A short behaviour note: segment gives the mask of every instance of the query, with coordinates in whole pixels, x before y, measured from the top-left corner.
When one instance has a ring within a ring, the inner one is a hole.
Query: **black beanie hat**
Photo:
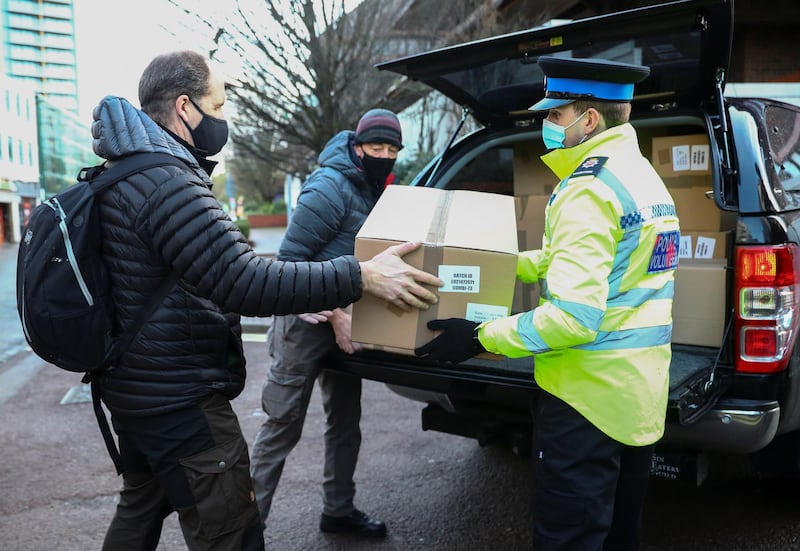
[[[400,124],[396,115],[391,111],[384,109],[372,109],[365,113],[359,120],[355,134],[355,144],[370,143],[384,143],[392,145],[402,149],[402,133]]]

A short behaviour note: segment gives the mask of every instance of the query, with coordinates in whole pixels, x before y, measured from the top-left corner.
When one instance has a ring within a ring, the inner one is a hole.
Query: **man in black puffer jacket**
[[[266,521],[286,458],[300,439],[315,380],[319,382],[326,416],[323,506],[319,529],[326,532],[353,532],[370,537],[386,536],[386,525],[354,507],[355,484],[353,478],[360,447],[361,379],[351,375],[324,370],[332,363],[328,356],[338,349],[352,354],[359,346],[350,339],[350,309],[339,309],[308,316],[277,316],[269,330],[268,345],[272,361],[262,392],[262,407],[268,415],[253,444],[251,471],[262,519]],[[402,144],[401,126],[395,114],[385,109],[372,109],[362,116],[355,131],[342,131],[331,139],[319,156],[319,168],[310,175],[304,184],[278,254],[278,259],[295,261],[308,260],[321,261],[353,253],[356,235],[382,192]]]
[[[110,272],[118,326],[122,333],[167,277],[176,274],[179,280],[147,321],[120,360],[99,378],[103,401],[110,411],[124,467],[121,497],[102,549],[110,551],[156,549],[164,517],[177,510],[183,534],[190,549],[263,549],[263,535],[249,471],[248,450],[230,401],[242,391],[246,377],[239,314],[258,316],[307,312],[343,307],[358,299],[364,290],[405,308],[423,307],[437,298],[420,284],[439,285],[438,279],[408,266],[399,258],[417,246],[407,243],[360,264],[351,256],[318,263],[270,261],[256,255],[210,191],[210,173],[216,163],[205,158],[220,151],[229,136],[222,110],[225,99],[224,82],[211,70],[205,57],[188,50],[156,57],[146,68],[139,83],[140,112],[122,98],[107,97],[94,109],[93,146],[96,153],[110,162],[134,153],[154,151],[167,152],[186,165],[149,168],[114,185],[99,197],[104,256]]]

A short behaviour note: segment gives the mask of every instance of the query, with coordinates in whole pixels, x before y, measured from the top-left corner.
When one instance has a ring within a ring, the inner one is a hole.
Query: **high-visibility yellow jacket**
[[[510,357],[535,356],[534,376],[538,386],[568,403],[597,428],[624,445],[649,445],[663,436],[668,389],[668,377],[671,354],[671,312],[680,235],[674,203],[665,186],[648,161],[641,155],[635,131],[629,123],[606,130],[576,147],[554,150],[541,158],[561,180],[551,196],[545,214],[545,228],[542,249],[519,253],[517,278],[525,282],[540,282],[541,301],[535,310],[484,323],[479,330],[479,339],[489,351]]]

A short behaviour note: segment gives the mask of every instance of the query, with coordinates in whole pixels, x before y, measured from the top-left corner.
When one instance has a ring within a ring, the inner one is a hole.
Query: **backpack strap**
[[[99,193],[118,182],[144,170],[158,166],[170,165],[188,168],[187,164],[174,156],[164,153],[151,152],[131,155],[122,159],[110,167],[99,166],[81,169],[78,180],[89,181],[95,194]],[[173,272],[163,280],[160,286],[144,307],[141,308],[133,322],[119,338],[110,351],[106,359],[106,366],[116,362],[130,345],[141,329],[179,279],[179,275]],[[94,411],[104,442],[118,474],[122,474],[124,467],[121,455],[118,450],[101,403],[100,386],[97,374],[87,373],[81,382],[90,383]]]
[[[111,166],[101,165],[81,169],[78,176],[78,181],[89,181],[93,190],[98,193],[132,175],[153,167],[170,165],[185,168],[191,168],[184,161],[170,154],[161,152],[143,152],[129,155],[114,162]]]
[[[100,393],[100,386],[95,377],[87,373],[82,380],[83,383],[89,382],[91,391],[93,408],[105,445],[115,467],[117,474],[121,475],[125,470],[122,458],[110,429],[105,413],[102,407]]]
[[[140,309],[134,321],[113,345],[106,362],[108,366],[118,360],[136,337],[144,324],[150,317],[179,279],[179,275],[173,272],[162,281],[158,289],[145,306]],[[99,375],[103,370],[92,373],[87,373],[81,381],[85,383],[90,383],[94,412],[108,452],[115,466],[118,475],[124,471],[124,466],[121,455],[118,450],[112,434],[104,411],[101,404]]]

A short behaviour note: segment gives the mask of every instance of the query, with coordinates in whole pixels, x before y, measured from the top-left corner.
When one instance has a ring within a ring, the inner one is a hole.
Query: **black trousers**
[[[260,551],[264,549],[263,530],[250,477],[247,445],[235,414],[228,399],[220,395],[214,395],[196,406],[162,415],[135,418],[112,415],[112,424],[119,438],[119,448],[125,469],[119,504],[104,541],[103,551],[149,551],[157,548],[164,518],[174,511],[178,512],[180,525],[188,548],[193,551]]]
[[[539,551],[568,550],[572,551],[621,550],[635,550],[639,548],[641,532],[641,516],[650,469],[653,446],[635,447],[624,445],[610,438],[596,428],[565,402],[541,390],[536,400],[533,439],[533,480],[534,550]]]

